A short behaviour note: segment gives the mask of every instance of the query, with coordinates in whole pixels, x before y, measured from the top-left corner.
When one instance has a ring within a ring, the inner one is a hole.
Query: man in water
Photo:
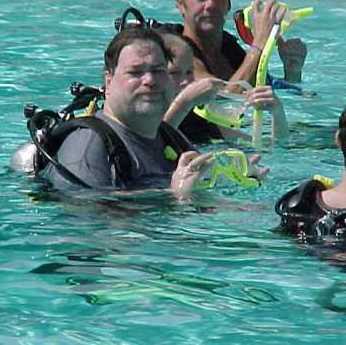
[[[104,141],[95,130],[88,128],[81,128],[74,131],[64,140],[56,155],[58,162],[90,187],[98,189],[139,189],[156,186],[159,181],[161,187],[170,185],[174,193],[183,198],[188,196],[205,171],[210,167],[211,154],[199,154],[180,134],[170,127],[170,132],[174,134],[174,140],[168,143],[162,130],[162,119],[172,99],[173,86],[167,70],[169,55],[159,35],[150,29],[134,28],[124,30],[113,38],[105,53],[105,101],[103,111],[96,114],[97,118],[107,124],[122,141],[127,152],[128,164],[121,166],[124,159],[120,159],[120,152],[115,152],[110,156]],[[69,189],[74,187],[73,183],[60,173],[54,164],[49,163],[42,175],[58,189]],[[182,154],[178,158],[167,154],[167,147],[172,148],[174,142],[180,145]],[[252,167],[251,174],[261,176],[268,171],[264,169],[258,170]]]
[[[231,7],[231,0],[176,0],[177,6],[184,20],[183,35],[189,39],[194,45],[194,73],[196,79],[213,76],[226,80],[236,81],[241,80],[246,80],[253,83],[262,51],[274,24],[281,22],[286,10],[274,0],[269,0],[262,6],[262,0],[255,0],[253,4],[253,43],[246,53],[239,45],[236,38],[223,30],[225,23],[225,18]],[[293,83],[301,81],[301,74],[307,52],[306,47],[299,39],[284,40],[279,37],[278,42],[279,53],[284,65],[285,79]]]

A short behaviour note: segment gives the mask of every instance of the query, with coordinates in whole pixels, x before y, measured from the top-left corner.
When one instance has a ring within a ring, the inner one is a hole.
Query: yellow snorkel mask
[[[237,81],[233,82],[224,82],[224,88],[219,90],[216,100],[208,104],[194,107],[194,113],[208,121],[217,125],[228,128],[240,128],[244,120],[244,114],[248,107],[245,99],[245,95],[241,93],[236,93],[229,90],[230,85],[236,87],[244,92],[251,90],[252,86],[246,81]]]
[[[212,158],[214,163],[210,171],[210,177],[200,182],[200,188],[212,188],[216,185],[218,180],[222,178],[226,179],[244,188],[252,188],[257,187],[261,184],[256,178],[248,176],[249,172],[248,163],[245,153],[239,150],[235,149],[230,149],[221,151],[214,153]]]

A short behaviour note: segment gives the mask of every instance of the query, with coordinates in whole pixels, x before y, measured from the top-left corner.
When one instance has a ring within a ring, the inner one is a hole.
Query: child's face
[[[194,80],[193,71],[193,54],[191,48],[184,44],[173,48],[173,53],[174,57],[173,62],[170,62],[168,66],[168,71],[171,78],[173,82],[176,94],[177,94],[183,89],[190,83]]]

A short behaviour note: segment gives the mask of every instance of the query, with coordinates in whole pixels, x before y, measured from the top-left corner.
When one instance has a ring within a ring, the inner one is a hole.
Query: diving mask
[[[216,99],[205,105],[194,107],[194,113],[212,123],[228,128],[240,128],[243,122],[245,112],[248,108],[245,95],[244,93],[252,89],[252,87],[247,81],[238,81],[234,82],[224,82],[224,87],[218,91]],[[233,87],[237,92],[229,90]]]
[[[227,149],[229,150],[220,151],[213,154],[214,163],[210,171],[210,177],[205,180],[200,182],[201,187],[208,188],[213,188],[216,184],[219,178],[224,178],[245,188],[250,188],[257,187],[261,184],[256,178],[248,176],[249,172],[248,160],[244,152],[236,149]]]

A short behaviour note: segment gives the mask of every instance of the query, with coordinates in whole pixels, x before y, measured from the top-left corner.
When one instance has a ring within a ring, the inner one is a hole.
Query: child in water
[[[205,78],[194,81],[193,70],[193,52],[191,47],[187,41],[182,37],[171,33],[161,33],[165,43],[169,48],[173,57],[173,61],[168,66],[170,75],[173,81],[176,93],[176,97],[165,115],[164,120],[180,130],[193,142],[204,142],[212,139],[235,138],[241,138],[245,140],[251,141],[251,136],[237,129],[227,128],[216,125],[196,115],[192,110],[195,105],[203,104],[207,104],[213,101],[219,92],[226,91],[226,82],[217,78]],[[272,114],[272,138],[275,140],[286,140],[288,136],[288,127],[284,110],[280,101],[270,86],[255,87],[246,92],[246,97],[244,100],[247,106],[259,107],[264,110],[269,110]],[[227,108],[223,111],[227,114]]]

